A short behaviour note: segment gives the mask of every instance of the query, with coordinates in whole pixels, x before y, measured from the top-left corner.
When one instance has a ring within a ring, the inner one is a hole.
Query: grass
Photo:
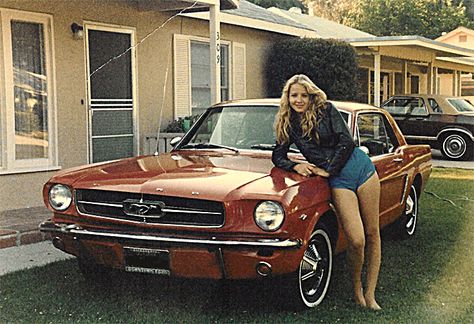
[[[422,194],[418,227],[415,237],[405,241],[383,240],[382,246],[383,260],[377,293],[379,301],[383,308],[382,312],[373,312],[355,307],[350,299],[349,281],[343,256],[337,257],[330,290],[326,300],[316,309],[295,311],[288,307],[288,301],[284,294],[275,292],[274,281],[217,282],[201,280],[181,280],[141,275],[121,275],[116,277],[112,284],[101,286],[89,284],[81,277],[74,260],[62,261],[38,268],[13,273],[0,277],[0,323],[245,323],[367,323],[474,323],[474,255],[472,251],[474,239],[474,182],[470,179],[463,179],[470,174],[461,170],[451,170],[435,169],[426,190],[434,194]]]

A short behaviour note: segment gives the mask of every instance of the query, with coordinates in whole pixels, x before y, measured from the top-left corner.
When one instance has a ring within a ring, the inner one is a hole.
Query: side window
[[[360,114],[357,118],[357,129],[359,146],[368,148],[369,156],[374,156],[392,152],[399,145],[391,126],[382,114],[374,113],[367,113],[365,114]]]
[[[386,110],[391,114],[396,115],[404,115],[425,116],[428,114],[426,106],[422,98],[403,97],[401,98],[394,98],[386,102],[382,107]]]
[[[409,111],[412,116],[426,116],[428,113],[424,100],[420,98],[413,98],[410,102],[409,107]]]
[[[408,100],[404,98],[393,98],[383,104],[382,108],[386,110],[391,114],[398,115],[403,115],[408,114],[408,108],[407,104]]]
[[[429,98],[428,101],[433,111],[437,113],[441,113],[443,112],[441,108],[438,104],[436,100],[432,98]]]

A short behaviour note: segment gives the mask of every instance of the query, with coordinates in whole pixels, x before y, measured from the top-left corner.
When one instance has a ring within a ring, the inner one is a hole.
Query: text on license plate
[[[170,262],[169,251],[165,250],[145,248],[131,247],[124,247],[125,267],[125,271],[163,275],[170,275]]]

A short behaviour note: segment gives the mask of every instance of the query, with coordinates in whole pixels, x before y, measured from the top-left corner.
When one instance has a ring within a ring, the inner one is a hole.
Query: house
[[[436,41],[473,50],[474,50],[474,30],[461,26],[449,32],[444,34],[436,39]],[[461,95],[465,96],[469,96],[474,98],[474,74],[472,73],[461,74]],[[469,58],[464,59],[474,62],[474,57]],[[447,82],[444,80],[440,80],[441,85]]]
[[[285,38],[314,33],[300,24],[243,1],[229,0],[170,1],[166,0],[116,0],[104,1],[90,0],[74,1],[52,0],[44,1],[0,0],[1,37],[0,56],[0,203],[0,211],[24,208],[42,205],[42,185],[58,170],[85,164],[143,154],[148,134],[155,134],[170,121],[178,117],[197,113],[212,102],[229,99],[265,96],[263,73],[265,53],[271,44]],[[203,20],[180,14],[184,8],[194,12],[205,11],[210,18]],[[229,16],[224,10],[231,10],[238,23],[228,23]]]

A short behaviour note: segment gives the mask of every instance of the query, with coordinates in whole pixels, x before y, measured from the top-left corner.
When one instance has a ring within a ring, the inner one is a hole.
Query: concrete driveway
[[[452,161],[442,156],[441,152],[438,150],[432,149],[433,163],[433,167],[455,168],[470,169],[474,170],[474,161]]]

